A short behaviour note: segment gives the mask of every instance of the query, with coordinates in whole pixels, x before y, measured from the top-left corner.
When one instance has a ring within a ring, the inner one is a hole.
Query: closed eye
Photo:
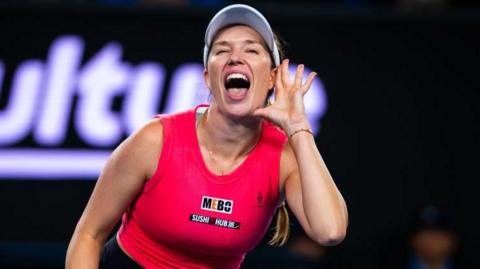
[[[215,55],[217,55],[228,52],[227,50],[219,50],[215,52]]]

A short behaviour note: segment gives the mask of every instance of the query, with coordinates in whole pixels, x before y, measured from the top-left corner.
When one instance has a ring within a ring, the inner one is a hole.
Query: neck
[[[255,146],[261,134],[261,119],[252,117],[239,119],[234,119],[222,114],[216,107],[211,106],[202,117],[197,132],[200,146],[206,146],[207,150],[213,152],[215,156],[223,160],[233,162],[246,156]]]

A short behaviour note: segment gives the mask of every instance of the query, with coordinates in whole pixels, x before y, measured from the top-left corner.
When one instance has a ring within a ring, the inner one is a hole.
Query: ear
[[[209,75],[207,69],[205,68],[203,73],[204,77],[204,80],[205,84],[210,91],[211,89]]]
[[[276,73],[278,67],[276,67],[272,69],[270,75],[269,80],[268,89],[270,89],[274,88],[276,79],[276,75],[277,71]]]

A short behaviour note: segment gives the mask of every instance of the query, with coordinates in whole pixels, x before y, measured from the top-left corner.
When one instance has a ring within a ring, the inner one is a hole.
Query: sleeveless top
[[[141,266],[147,268],[239,268],[246,253],[255,247],[266,233],[276,209],[279,198],[279,184],[280,156],[287,139],[282,130],[263,119],[261,137],[254,148],[243,162],[231,173],[221,176],[213,174],[207,167],[202,157],[196,134],[196,110],[207,105],[201,105],[188,111],[168,116],[159,115],[163,128],[163,147],[156,172],[145,184],[141,193],[124,215],[117,237],[126,252]]]

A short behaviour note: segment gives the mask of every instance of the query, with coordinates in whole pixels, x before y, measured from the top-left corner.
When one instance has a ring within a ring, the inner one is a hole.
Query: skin
[[[429,269],[437,269],[443,268],[443,266],[452,255],[456,248],[456,242],[454,234],[448,231],[437,229],[424,229],[426,230],[419,231],[414,237],[412,241],[412,246],[415,251],[416,255],[426,264]]]
[[[202,119],[197,129],[198,140],[205,163],[212,172],[218,174],[229,173],[239,166],[257,142],[260,136],[262,119],[268,119],[290,134],[302,128],[311,128],[304,110],[303,97],[310,87],[315,74],[310,74],[305,82],[302,83],[303,65],[299,65],[294,80],[290,80],[288,70],[288,59],[276,68],[272,68],[271,58],[262,39],[257,32],[246,26],[233,26],[220,31],[213,43],[204,75],[205,81],[213,96],[210,107]],[[66,268],[97,268],[102,247],[113,228],[130,204],[140,193],[144,184],[154,174],[163,144],[163,129],[160,120],[152,120],[124,141],[112,154],[102,172],[86,207],[76,227],[67,252]],[[334,245],[342,241],[346,233],[348,219],[346,205],[317,149],[312,135],[307,132],[298,132],[289,141],[281,153],[280,192],[310,238],[322,245]],[[239,99],[231,98],[224,85],[225,75],[231,72],[240,72],[248,75],[251,85],[245,96]],[[264,108],[268,91],[275,87],[275,104]]]

